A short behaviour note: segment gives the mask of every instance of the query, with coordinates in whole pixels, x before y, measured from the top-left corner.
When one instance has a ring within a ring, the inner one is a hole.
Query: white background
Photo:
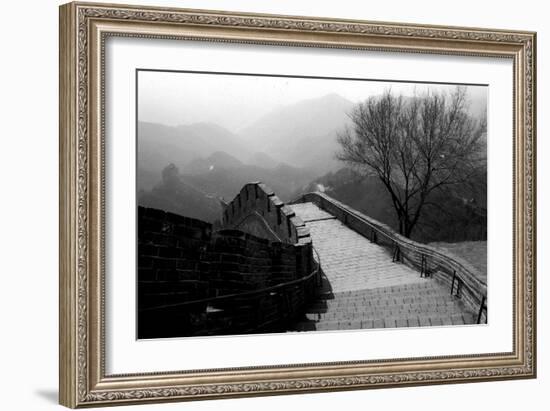
[[[43,1],[3,4],[4,19],[1,26],[2,58],[0,81],[1,120],[0,125],[0,170],[2,194],[0,205],[0,247],[2,259],[0,295],[2,335],[0,342],[1,408],[29,410],[57,409],[57,302],[57,204],[58,200],[57,167],[57,85],[58,43],[57,1]],[[229,400],[133,407],[127,409],[238,410],[296,408],[333,409],[398,408],[432,410],[518,409],[544,409],[550,386],[547,330],[549,303],[544,297],[550,285],[546,275],[550,260],[544,249],[548,235],[542,231],[548,226],[549,193],[539,184],[538,220],[539,240],[538,286],[539,292],[539,379],[533,380],[393,389]],[[444,10],[441,2],[401,1],[366,3],[349,0],[315,2],[293,1],[165,1],[155,0],[156,5],[235,10],[378,20],[535,30],[539,33],[538,61],[539,131],[539,182],[550,177],[550,166],[543,160],[550,147],[543,137],[550,132],[547,118],[542,115],[550,109],[547,96],[548,80],[542,76],[549,70],[547,11],[535,1],[524,1],[520,3],[465,1],[450,3]]]

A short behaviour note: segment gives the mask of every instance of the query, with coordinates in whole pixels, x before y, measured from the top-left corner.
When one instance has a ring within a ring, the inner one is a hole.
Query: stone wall
[[[138,207],[138,257],[137,261],[138,269],[138,306],[142,308],[166,304],[176,303],[184,299],[199,299],[207,296],[209,287],[203,275],[202,256],[210,241],[212,233],[212,226],[208,223],[151,208]]]
[[[221,225],[222,227],[238,229],[260,237],[292,244],[305,243],[311,242],[309,231],[302,220],[295,215],[294,211],[280,200],[269,187],[262,183],[255,182],[245,185],[233,200],[229,203],[224,211]]]
[[[310,242],[297,245],[267,240],[239,230],[223,229],[215,232],[209,223],[150,208],[138,208],[138,338],[150,338],[201,335],[214,335],[284,330],[285,324],[298,314],[316,285],[312,282],[282,287],[280,285],[305,278],[315,269]],[[272,291],[255,295],[254,292],[274,287]]]

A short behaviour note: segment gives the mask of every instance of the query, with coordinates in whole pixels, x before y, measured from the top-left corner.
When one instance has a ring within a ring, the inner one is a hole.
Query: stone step
[[[461,301],[455,297],[449,296],[421,297],[399,297],[391,298],[366,300],[352,299],[340,299],[317,301],[311,304],[308,309],[313,311],[335,309],[351,307],[358,308],[380,307],[395,306],[407,306],[428,305],[433,307],[443,305],[461,304]]]
[[[377,312],[382,313],[394,312],[411,313],[446,312],[456,311],[460,312],[464,311],[464,306],[459,303],[455,304],[444,304],[435,306],[427,304],[408,306],[397,305],[382,307],[342,307],[338,309],[330,309],[307,310],[307,314],[321,316],[338,315],[336,316],[357,315],[370,315]]]
[[[459,309],[464,309],[464,305],[460,300],[448,301],[442,301],[435,303],[429,300],[422,300],[424,301],[413,303],[378,304],[350,304],[324,305],[320,304],[309,306],[306,310],[306,312],[316,313],[337,312],[362,312],[379,310],[382,311],[386,311],[393,308],[404,310],[410,310],[415,309],[420,311],[448,307]]]
[[[315,321],[336,320],[355,320],[379,318],[402,317],[413,315],[419,316],[433,314],[441,315],[448,314],[462,314],[464,310],[456,307],[442,307],[444,306],[430,309],[413,309],[407,310],[391,308],[387,310],[375,310],[351,312],[349,311],[333,311],[325,313],[309,313],[305,314],[307,319]]]
[[[334,294],[328,293],[319,297],[317,301],[310,305],[306,311],[305,317],[308,321],[302,322],[298,329],[325,330],[402,327],[471,324],[475,321],[474,315],[465,308],[461,300],[451,295],[449,290],[434,279],[427,279],[421,282],[369,289],[339,292]]]
[[[404,314],[406,315],[413,314],[421,315],[431,313],[459,313],[467,311],[461,306],[450,306],[440,305],[442,306],[430,307],[389,307],[382,309],[357,309],[317,311],[309,311],[305,314],[310,318],[349,318],[353,317],[368,318],[375,318],[379,316],[386,316],[395,314],[399,315]]]
[[[427,279],[420,283],[407,284],[389,287],[383,287],[334,293],[334,297],[349,298],[370,297],[374,296],[395,295],[428,295],[433,294],[450,295],[450,289],[444,286],[435,280]]]
[[[318,299],[311,304],[326,306],[336,306],[344,304],[348,305],[349,304],[363,306],[405,304],[415,304],[424,302],[428,302],[436,304],[440,302],[451,301],[455,301],[460,300],[456,297],[449,295],[431,294],[433,295],[421,295],[417,296],[411,295],[404,296],[400,295],[387,295],[382,297],[362,298],[334,298]]]
[[[362,329],[395,328],[436,326],[457,325],[464,325],[475,324],[476,319],[473,314],[466,313],[440,316],[435,314],[428,316],[394,317],[371,319],[364,319],[326,321],[303,321],[297,324],[295,329],[298,331],[311,331],[315,330],[320,331],[339,330]]]

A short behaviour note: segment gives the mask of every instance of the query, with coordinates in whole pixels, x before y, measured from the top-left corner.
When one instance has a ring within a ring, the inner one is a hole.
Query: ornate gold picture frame
[[[536,200],[535,196],[536,78],[536,33],[529,32],[358,21],[194,10],[84,3],[68,3],[60,7],[60,403],[71,408],[135,403],[208,399],[261,395],[299,393],[527,378],[536,377]],[[452,354],[398,358],[354,358],[347,361],[298,361],[274,365],[267,356],[261,365],[242,364],[237,367],[175,369],[167,371],[144,370],[138,373],[108,373],[106,367],[106,331],[109,327],[105,309],[107,286],[107,264],[105,210],[110,207],[105,194],[106,176],[105,165],[109,147],[105,142],[105,107],[109,84],[105,79],[106,43],[110,38],[213,42],[219,44],[242,44],[260,47],[288,47],[397,53],[406,56],[441,56],[503,59],[512,63],[512,74],[509,80],[513,98],[511,141],[501,142],[512,146],[512,176],[506,177],[513,188],[513,249],[500,252],[513,254],[511,310],[511,350],[470,354]]]

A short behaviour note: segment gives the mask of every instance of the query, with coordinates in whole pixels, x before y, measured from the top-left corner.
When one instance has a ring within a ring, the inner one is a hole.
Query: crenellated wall
[[[316,268],[312,255],[311,241],[296,244],[274,241],[235,229],[225,229],[214,231],[211,224],[160,210],[150,208],[138,207],[138,338],[150,338],[201,335],[214,335],[283,330],[287,322],[299,315],[307,299],[314,293],[316,285],[314,277],[310,275]]]
[[[237,195],[227,206],[223,213],[221,227],[238,229],[260,237],[292,244],[305,244],[311,242],[309,231],[302,220],[295,215],[294,211],[280,200],[269,187],[262,183],[256,182],[246,184]]]

